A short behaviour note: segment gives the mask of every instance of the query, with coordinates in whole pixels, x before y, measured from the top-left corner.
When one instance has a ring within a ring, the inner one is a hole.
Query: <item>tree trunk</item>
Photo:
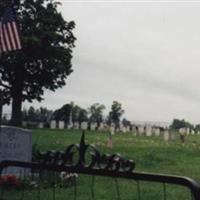
[[[10,124],[13,126],[21,126],[22,124],[22,100],[23,82],[23,71],[22,67],[18,66],[15,69],[15,78],[12,85],[12,93],[11,91],[12,99],[12,109],[11,120]]]
[[[12,111],[11,122],[10,122],[12,126],[21,126],[22,124],[22,110],[21,112],[22,106],[22,93],[21,91],[21,95],[19,91],[19,93],[13,96],[12,107]]]

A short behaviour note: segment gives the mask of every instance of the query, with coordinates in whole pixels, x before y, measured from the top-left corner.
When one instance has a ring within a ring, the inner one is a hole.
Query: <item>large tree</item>
[[[188,122],[183,119],[182,120],[178,119],[174,119],[171,125],[170,126],[171,129],[178,130],[181,128],[189,128],[193,129],[195,127],[190,123]]]
[[[106,107],[102,104],[96,103],[92,105],[91,105],[89,109],[90,117],[89,116],[89,121],[94,123],[94,122],[98,123],[98,126],[103,120],[103,111],[105,108]]]
[[[76,24],[73,21],[69,22],[65,21],[60,13],[57,9],[58,3],[53,0],[21,0],[17,12],[18,20],[21,27],[21,34],[23,49],[19,51],[7,53],[2,55],[0,61],[0,85],[4,87],[3,91],[4,103],[12,103],[12,114],[11,121],[12,125],[21,125],[21,115],[22,102],[26,100],[31,103],[34,100],[42,101],[43,95],[45,89],[53,91],[65,85],[67,76],[72,72],[72,66],[71,62],[72,56],[72,50],[74,46],[75,38],[72,32]],[[5,7],[7,7],[10,2],[7,0],[1,0],[0,7],[0,11],[3,11]]]
[[[116,101],[113,101],[111,108],[111,111],[109,113],[109,121],[110,123],[114,123],[116,125],[114,126],[119,126],[121,116],[123,115],[124,111],[122,108],[122,104]]]
[[[61,107],[61,108],[54,111],[52,118],[56,120],[57,121],[62,120],[66,122],[64,123],[69,123],[70,119],[71,112],[72,108],[72,105],[70,104],[66,104]]]

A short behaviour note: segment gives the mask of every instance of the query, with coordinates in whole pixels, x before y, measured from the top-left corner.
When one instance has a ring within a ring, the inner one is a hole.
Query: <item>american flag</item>
[[[11,6],[7,8],[0,22],[0,53],[12,51],[21,49],[22,47],[19,33],[19,29],[17,21],[16,14],[14,10],[13,6]]]

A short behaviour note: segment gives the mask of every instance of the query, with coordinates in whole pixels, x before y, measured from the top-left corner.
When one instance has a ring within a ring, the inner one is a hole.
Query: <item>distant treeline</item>
[[[103,113],[106,108],[103,104],[97,103],[92,104],[89,108],[84,108],[78,105],[73,102],[66,104],[59,108],[55,110],[49,110],[49,109],[45,107],[41,107],[37,109],[32,106],[28,108],[23,108],[22,115],[22,117],[23,121],[34,122],[42,122],[47,124],[48,123],[52,120],[60,121],[64,121],[66,124],[78,122],[80,124],[83,122],[93,123],[97,123],[98,125],[103,122],[109,124],[114,123],[117,127],[120,123],[125,126],[129,126],[131,125],[131,121],[126,119],[127,118],[122,118],[122,117],[125,112],[122,108],[122,104],[117,101],[113,101],[110,110],[107,114]],[[195,125],[183,119],[173,119],[173,121],[169,128],[177,131],[182,128],[189,128],[192,130],[197,131],[195,132],[200,131],[200,124]],[[6,119],[2,120],[6,121]]]
[[[61,121],[63,121],[67,124],[71,122],[73,122],[71,123],[77,122],[81,124],[82,122],[95,123],[99,124],[105,121],[108,125],[109,124],[113,123],[117,125],[121,123],[126,126],[131,124],[131,122],[121,116],[125,113],[120,102],[114,101],[113,100],[110,110],[107,115],[103,113],[106,108],[103,104],[97,103],[92,104],[89,108],[84,108],[78,105],[77,105],[73,102],[63,105],[62,107],[55,110],[50,110],[48,109],[49,108],[41,107],[37,109],[32,106],[27,109],[28,108],[23,108],[22,115],[22,117],[23,121],[36,122],[42,122],[46,123],[52,120]]]

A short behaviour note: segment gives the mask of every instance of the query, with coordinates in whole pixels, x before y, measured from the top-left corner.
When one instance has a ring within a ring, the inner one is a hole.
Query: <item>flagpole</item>
[[[0,132],[1,134],[2,120],[3,106],[3,92],[1,86],[0,89]],[[0,19],[0,30],[2,27],[1,28],[2,25],[2,16]],[[1,51],[0,52],[0,60],[1,62],[2,55],[2,51]],[[1,30],[0,32],[0,40],[1,38]],[[0,45],[0,51],[1,49],[1,47]],[[1,45],[1,41],[0,44]]]
[[[16,17],[16,13],[12,10],[17,10],[20,4],[20,0],[11,0],[11,4],[8,8],[0,19],[0,63],[1,61],[3,52],[7,52],[20,49],[22,48],[21,45],[21,41],[19,37],[19,31],[18,31],[15,17]],[[2,121],[3,109],[3,90],[1,86],[0,89],[0,134],[1,132]],[[10,39],[10,37],[14,37],[17,41],[15,44],[15,42],[13,43],[14,40]],[[8,24],[9,24],[10,30],[7,29],[8,26],[5,26]],[[2,82],[2,75],[0,78],[1,84]],[[12,48],[14,44],[15,48],[12,49]],[[14,19],[13,20],[13,15],[15,16]],[[4,35],[2,32],[4,29]],[[4,26],[3,24],[4,24],[6,25]],[[9,38],[8,36],[9,34]]]
[[[0,133],[1,131],[2,124],[2,120],[3,106],[3,92],[1,88],[0,89]]]

